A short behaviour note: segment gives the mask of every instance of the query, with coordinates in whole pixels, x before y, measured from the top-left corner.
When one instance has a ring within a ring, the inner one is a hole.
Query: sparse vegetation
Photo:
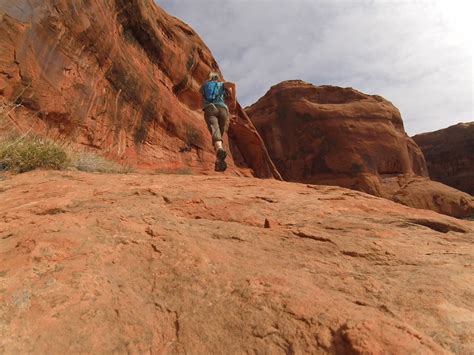
[[[134,171],[131,167],[121,165],[106,159],[96,154],[87,152],[79,152],[73,148],[62,143],[48,138],[36,136],[30,132],[22,134],[12,126],[9,116],[14,110],[21,106],[21,104],[10,104],[0,103],[0,171],[9,171],[21,173],[37,169],[52,169],[56,170],[67,169],[75,169],[80,171],[110,173],[129,173]]]
[[[37,137],[27,136],[5,139],[0,142],[0,170],[7,170],[21,173],[40,168],[60,170],[67,167],[69,160],[66,151],[60,146],[49,140]]]

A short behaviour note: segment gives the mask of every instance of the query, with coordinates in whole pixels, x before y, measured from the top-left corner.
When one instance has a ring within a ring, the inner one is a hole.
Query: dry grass
[[[130,173],[134,170],[128,166],[122,166],[93,153],[85,152],[79,152],[75,149],[61,142],[47,138],[37,136],[29,132],[21,134],[15,127],[9,117],[21,104],[7,104],[0,102],[0,171],[11,171],[20,173],[37,169],[52,169],[57,170],[68,169],[72,169],[89,172],[116,173]]]

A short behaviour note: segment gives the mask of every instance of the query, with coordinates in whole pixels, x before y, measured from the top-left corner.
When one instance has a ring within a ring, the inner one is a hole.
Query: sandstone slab
[[[0,185],[0,353],[215,353],[416,354],[472,353],[474,349],[473,222],[459,220],[430,211],[414,209],[360,192],[342,188],[233,177],[170,175],[116,175],[37,171],[3,178]]]

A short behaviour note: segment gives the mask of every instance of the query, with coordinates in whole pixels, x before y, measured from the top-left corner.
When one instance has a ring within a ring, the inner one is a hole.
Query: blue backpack
[[[211,103],[215,103],[221,100],[221,96],[223,95],[223,83],[221,83],[214,81],[209,81],[204,85],[203,90],[203,92],[205,101]]]

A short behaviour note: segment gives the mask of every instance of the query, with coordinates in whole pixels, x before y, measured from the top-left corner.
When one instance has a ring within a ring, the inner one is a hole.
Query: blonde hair
[[[210,72],[208,76],[208,80],[210,81],[215,80],[219,80],[219,74],[216,72]]]

